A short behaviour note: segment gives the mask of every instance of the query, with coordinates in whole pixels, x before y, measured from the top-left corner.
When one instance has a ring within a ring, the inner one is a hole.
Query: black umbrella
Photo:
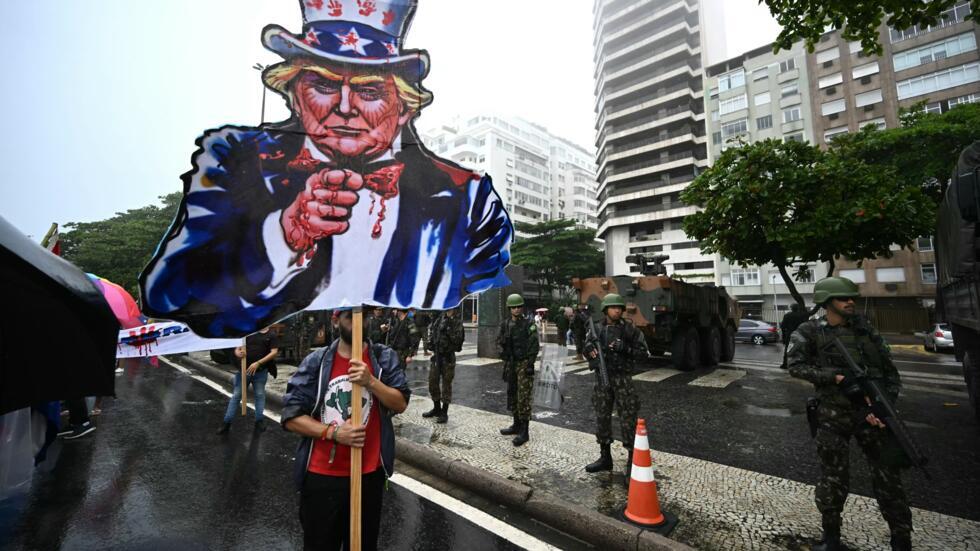
[[[84,272],[30,240],[0,216],[0,414],[23,408],[39,402],[91,396],[114,396],[114,372],[119,323],[101,294]]]

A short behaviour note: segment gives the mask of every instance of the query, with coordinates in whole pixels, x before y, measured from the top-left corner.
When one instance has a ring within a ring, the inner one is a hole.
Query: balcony
[[[674,17],[679,21],[685,21],[687,17],[696,12],[696,8],[690,6],[683,2],[677,2],[668,6],[635,20],[626,27],[601,36],[600,41],[595,50],[595,57],[600,58],[604,55],[610,57],[615,54],[606,53],[611,43],[621,39],[634,32],[660,20],[660,24],[653,28],[664,26],[663,19]],[[615,53],[618,50],[610,50]]]

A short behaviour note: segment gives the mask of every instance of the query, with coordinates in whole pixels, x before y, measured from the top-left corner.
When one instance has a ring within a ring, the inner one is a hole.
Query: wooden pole
[[[247,337],[243,337],[242,344],[243,352],[241,360],[241,409],[243,418],[247,413],[247,399],[246,392],[247,386],[246,382],[247,358],[247,354],[246,341]]]
[[[349,542],[351,551],[361,551],[361,502],[362,462],[362,448],[356,448],[352,447],[350,451],[351,470],[350,485],[350,527]],[[363,346],[362,342],[363,316],[361,307],[354,307],[352,314],[352,359],[363,360]],[[355,383],[352,387],[352,412],[351,421],[354,427],[359,427],[362,423],[362,386]]]

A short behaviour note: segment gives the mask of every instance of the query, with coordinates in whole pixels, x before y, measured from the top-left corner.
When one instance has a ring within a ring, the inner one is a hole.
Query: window
[[[845,99],[840,99],[830,102],[826,102],[821,105],[821,113],[825,116],[841,112],[846,109],[846,103]]]
[[[717,86],[709,89],[709,95],[712,100],[718,96],[718,88]]]
[[[916,242],[916,249],[920,252],[924,252],[933,251],[933,244],[932,237],[919,237]]]
[[[744,85],[745,81],[744,69],[739,69],[722,75],[718,77],[718,91],[723,92],[730,89],[734,89]]]
[[[918,96],[971,83],[980,81],[980,63],[974,62],[897,82],[898,98],[900,100]]]
[[[860,40],[856,40],[858,41],[853,41],[848,43],[849,53],[853,55],[861,53],[863,49]]]
[[[840,55],[839,48],[836,46],[816,53],[816,63],[821,64],[838,59]]]
[[[721,115],[725,115],[743,109],[747,107],[747,94],[742,94],[734,97],[721,100],[719,104],[719,111]]]
[[[770,97],[770,93],[769,91],[757,94],[754,97],[754,105],[759,106],[769,104],[771,100]]]
[[[872,119],[859,122],[858,125],[859,129],[869,125],[873,125],[877,127],[877,129],[882,130],[886,128],[886,120],[882,117]]]
[[[798,106],[782,110],[782,121],[784,124],[800,120],[802,118],[801,113],[801,108]]]
[[[818,87],[821,89],[831,86],[837,85],[842,83],[842,72],[838,72],[827,76],[820,78],[818,82]]]
[[[922,47],[894,54],[893,60],[896,71],[907,69],[977,49],[975,33],[969,32],[944,40],[927,44]]]
[[[756,118],[756,126],[758,130],[768,129],[772,127],[772,115],[767,115],[762,117]]]
[[[829,142],[833,137],[838,135],[847,133],[848,131],[847,126],[842,126],[840,127],[832,128],[825,131],[824,136],[824,141]]]
[[[747,119],[745,118],[722,125],[721,134],[724,139],[728,139],[734,136],[746,133],[747,131]]]
[[[891,42],[893,43],[901,41],[942,28],[953,25],[957,23],[965,20],[970,11],[970,6],[969,2],[961,2],[953,7],[941,13],[936,24],[931,26],[923,25],[902,30],[890,29]]]
[[[955,98],[949,100],[949,107],[951,108],[961,104],[974,103],[980,101],[980,94],[973,93]]]
[[[756,69],[753,73],[753,80],[756,81],[763,79],[768,78],[768,67],[762,67],[764,68]]]
[[[784,73],[796,69],[796,58],[790,58],[790,59],[780,62],[780,73]]]
[[[711,120],[715,122],[719,120],[719,109],[715,109],[711,111]]]
[[[799,92],[797,83],[792,83],[782,87],[781,92],[781,97],[783,98],[794,95],[798,94]]]
[[[878,89],[855,95],[855,103],[856,107],[861,107],[878,103],[882,101],[882,93],[881,89]]]
[[[880,283],[887,283],[902,282],[906,281],[904,269],[903,267],[892,267],[890,268],[878,268],[875,270],[876,274],[876,280]]]
[[[865,273],[863,269],[849,269],[845,270],[839,270],[839,276],[849,279],[855,283],[865,283],[866,281]]]
[[[877,61],[876,61],[863,65],[854,67],[852,71],[852,78],[856,80],[862,77],[871,75],[875,74],[879,72],[879,66]]]
[[[787,135],[784,139],[785,142],[804,142],[803,132],[793,134]]]
[[[937,275],[936,268],[934,263],[925,263],[920,266],[921,280],[923,284],[937,284]]]
[[[721,136],[721,132],[716,132],[712,133],[712,143],[716,145],[721,143],[722,139]]]
[[[735,286],[760,285],[760,276],[758,268],[739,268],[733,267],[731,271],[731,285]]]

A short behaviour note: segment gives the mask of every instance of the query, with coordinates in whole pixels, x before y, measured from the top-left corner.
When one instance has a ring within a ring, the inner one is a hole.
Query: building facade
[[[691,241],[681,229],[684,217],[696,211],[679,200],[679,194],[708,163],[702,81],[701,10],[699,0],[596,0],[594,4],[594,59],[597,164],[599,188],[598,238],[605,240],[606,274],[625,274],[631,272],[626,257],[633,253],[663,253],[671,257],[666,263],[669,273],[694,281],[714,281],[715,263],[712,257],[701,254],[698,243]]]
[[[770,44],[707,68],[705,72],[705,109],[708,114],[707,122],[708,134],[711,138],[708,147],[709,160],[713,163],[725,149],[736,145],[739,140],[749,143],[766,139],[814,141],[813,121],[806,54],[801,42],[791,48],[774,54]],[[775,266],[741,266],[719,256],[715,260],[715,283],[726,287],[729,292],[738,299],[744,312],[771,321],[779,320],[794,300]],[[826,265],[815,263],[808,265],[810,275],[794,282],[796,289],[807,300],[811,300],[814,281],[826,276]],[[796,267],[789,270],[792,277]]]
[[[862,54],[859,43],[843,40],[838,32],[825,33],[807,58],[807,68],[811,72],[810,94],[814,119],[814,143],[825,145],[837,135],[857,131],[870,123],[882,129],[899,126],[899,111],[923,102],[927,112],[944,112],[960,104],[980,101],[980,27],[965,18],[969,12],[969,2],[959,2],[945,13],[936,25],[900,30],[881,25],[878,38],[884,50],[881,56]],[[891,258],[881,257],[860,262],[842,259],[837,262],[837,273],[858,282],[869,309],[877,308],[888,311],[922,312],[922,307],[931,308],[935,303],[936,266],[931,237],[919,238],[915,251],[893,249]],[[922,328],[929,320],[922,318]]]
[[[574,219],[582,226],[596,229],[597,215],[597,191],[592,152],[565,139],[552,135],[542,126],[517,118],[509,118],[487,115],[479,115],[466,118],[458,118],[446,124],[421,133],[425,146],[442,157],[451,159],[466,167],[490,174],[494,179],[495,188],[502,198],[514,223],[537,223],[554,219]]]

